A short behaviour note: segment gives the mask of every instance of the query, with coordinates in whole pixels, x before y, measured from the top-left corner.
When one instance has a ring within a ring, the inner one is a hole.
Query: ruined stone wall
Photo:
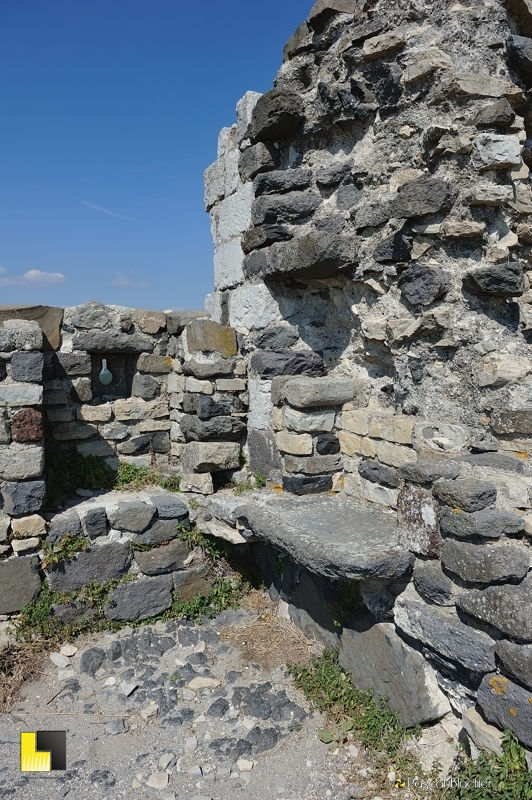
[[[531,165],[532,9],[529,2],[488,0],[470,5],[412,0],[319,0],[285,47],[283,64],[267,94],[248,92],[237,105],[237,123],[219,134],[218,159],[205,173],[205,198],[215,245],[215,289],[205,304],[213,319],[236,328],[249,375],[248,455],[250,464],[296,495],[331,490],[397,513],[399,543],[416,556],[412,580],[406,589],[378,580],[364,598],[376,622],[373,634],[355,635],[346,660],[356,674],[360,653],[392,618],[397,641],[413,645],[436,670],[439,686],[460,711],[477,701],[487,720],[513,729],[524,743],[532,747],[528,693],[532,690],[532,636],[529,622],[532,503],[531,290],[532,198],[529,171]]]

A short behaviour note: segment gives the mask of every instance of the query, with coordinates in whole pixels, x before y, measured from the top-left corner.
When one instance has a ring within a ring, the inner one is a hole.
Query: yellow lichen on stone
[[[523,460],[528,460],[529,458],[529,454],[525,452],[519,451],[514,451],[514,455],[519,458]]]
[[[462,509],[458,507],[454,507],[453,511],[457,514],[461,514],[462,513]]]
[[[518,716],[517,715],[517,712],[515,708],[513,708],[513,707],[509,709],[509,713],[514,717]]]
[[[490,685],[497,695],[501,696],[506,694],[508,680],[501,676],[495,676],[488,681]]]

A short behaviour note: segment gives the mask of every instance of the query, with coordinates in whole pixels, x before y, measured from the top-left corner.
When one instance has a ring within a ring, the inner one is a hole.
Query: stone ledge
[[[285,497],[272,492],[261,492],[238,508],[235,513],[239,521],[256,536],[287,552],[297,562],[304,565],[312,572],[334,579],[347,578],[352,579],[400,577],[410,572],[414,561],[413,556],[397,544],[397,523],[395,515],[368,509],[364,505],[348,499],[337,497]]]

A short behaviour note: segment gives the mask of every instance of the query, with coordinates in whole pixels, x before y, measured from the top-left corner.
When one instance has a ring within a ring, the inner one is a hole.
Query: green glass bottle
[[[107,365],[107,360],[102,358],[102,368],[99,374],[99,379],[102,384],[106,386],[110,384],[113,380],[113,374],[108,370]]]

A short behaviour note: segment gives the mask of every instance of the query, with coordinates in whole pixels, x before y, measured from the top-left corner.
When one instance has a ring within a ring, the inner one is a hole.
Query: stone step
[[[240,499],[241,503],[231,510],[233,518],[257,537],[288,553],[293,559],[315,573],[334,579],[394,578],[407,574],[412,568],[414,556],[398,545],[397,522],[395,514],[372,509],[351,499],[338,496],[285,496],[272,491],[261,491]],[[210,509],[214,516],[224,513],[213,504]]]

